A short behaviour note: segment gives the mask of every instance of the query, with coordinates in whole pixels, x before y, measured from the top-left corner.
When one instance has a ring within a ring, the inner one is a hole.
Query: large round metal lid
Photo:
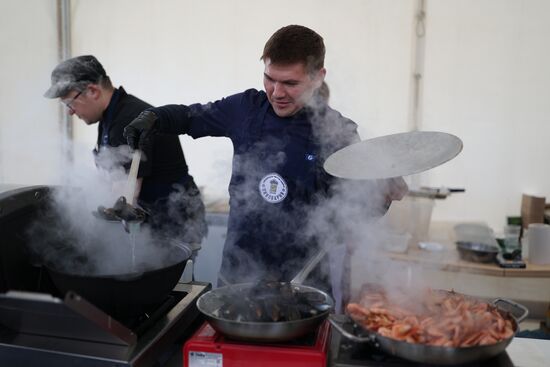
[[[440,165],[450,160],[460,153],[463,146],[462,141],[454,135],[442,132],[428,131],[414,131],[378,137],[356,143],[339,150],[328,157],[324,164],[324,169],[330,174],[337,177],[351,179],[381,179],[411,175],[422,172]]]

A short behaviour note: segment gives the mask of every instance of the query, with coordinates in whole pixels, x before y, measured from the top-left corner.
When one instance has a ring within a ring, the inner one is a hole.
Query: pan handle
[[[330,249],[329,246],[324,246],[317,251],[312,258],[310,258],[304,267],[291,281],[291,283],[298,284],[302,284],[311,272],[320,261],[327,253]]]
[[[345,315],[338,315],[333,314],[329,315],[328,320],[335,329],[339,332],[345,337],[353,341],[362,343],[366,342],[371,343],[378,348],[379,345],[376,338],[373,334],[369,334],[369,336],[365,337],[360,337],[353,334],[345,330],[342,324],[349,322],[349,318]]]
[[[507,299],[499,298],[496,299],[492,301],[492,302],[494,306],[498,307],[498,304],[501,303],[508,304],[506,305],[511,306],[509,309],[501,308],[509,312],[516,318],[516,321],[518,324],[524,320],[528,315],[529,314],[529,310],[524,306],[520,304]],[[510,311],[513,309],[519,309],[521,312],[520,316],[516,317],[514,313],[515,312]]]

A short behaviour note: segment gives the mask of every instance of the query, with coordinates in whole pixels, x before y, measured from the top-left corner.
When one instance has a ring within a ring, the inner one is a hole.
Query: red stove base
[[[184,367],[215,366],[231,367],[244,366],[279,367],[311,367],[327,365],[327,355],[330,339],[330,325],[326,320],[318,329],[315,334],[296,342],[286,343],[257,344],[230,340],[217,333],[206,321],[185,344],[183,350]]]

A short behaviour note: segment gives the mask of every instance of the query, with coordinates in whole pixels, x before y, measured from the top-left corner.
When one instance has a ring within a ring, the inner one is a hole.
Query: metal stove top
[[[178,284],[165,302],[147,318],[140,320],[126,320],[119,322],[94,307],[89,308],[71,305],[71,302],[45,295],[14,300],[6,296],[0,303],[4,315],[10,312],[14,315],[0,319],[0,359],[2,365],[19,366],[23,365],[82,366],[153,366],[176,348],[181,347],[180,342],[195,330],[196,324],[202,320],[196,307],[196,299],[211,288],[210,283],[193,282],[185,284]],[[22,305],[27,304],[26,311],[21,311],[26,307],[10,307],[14,302]]]
[[[333,329],[331,344],[331,360],[329,365],[333,367],[353,367],[358,366],[381,367],[407,366],[418,367],[434,366],[409,361],[393,356],[386,354],[367,343],[358,343],[346,339],[337,331]],[[513,367],[513,364],[506,351],[494,357],[484,361],[467,364],[463,364],[453,367]]]

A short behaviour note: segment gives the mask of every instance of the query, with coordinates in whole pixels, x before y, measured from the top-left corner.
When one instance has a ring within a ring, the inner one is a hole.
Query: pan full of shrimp
[[[346,313],[356,327],[365,332],[367,337],[358,336],[342,328],[341,318],[331,316],[331,323],[345,336],[356,341],[372,343],[386,352],[416,362],[449,365],[467,363],[493,357],[504,351],[518,330],[518,323],[526,317],[528,312],[524,306],[508,300],[498,299],[491,303],[453,291],[427,289],[412,296],[377,289],[376,291],[365,292],[356,300],[347,304]],[[516,319],[510,310],[518,311],[521,315]]]

